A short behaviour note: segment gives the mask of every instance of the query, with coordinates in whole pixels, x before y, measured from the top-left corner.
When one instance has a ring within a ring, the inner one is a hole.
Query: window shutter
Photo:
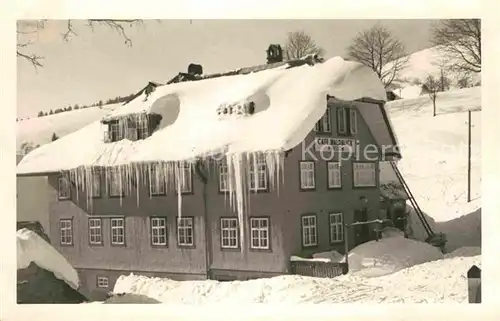
[[[352,108],[350,108],[350,133],[352,134],[356,134],[357,132],[357,116],[356,109]]]

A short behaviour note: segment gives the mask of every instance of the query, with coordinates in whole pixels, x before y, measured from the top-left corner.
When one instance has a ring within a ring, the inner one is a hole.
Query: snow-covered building
[[[245,279],[290,273],[290,256],[309,257],[313,252],[333,250],[344,252],[344,223],[373,220],[379,216],[379,160],[400,159],[396,138],[384,108],[386,93],[377,76],[366,66],[337,57],[324,61],[314,55],[302,59],[280,62],[274,57],[266,64],[213,75],[204,75],[199,67],[197,73],[180,74],[166,85],[150,83],[133,100],[111,112],[98,121],[29,153],[17,167],[18,176],[33,175],[47,176],[52,189],[49,199],[51,240],[79,272],[83,288],[92,298],[107,292],[121,274],[133,273],[177,279]],[[370,239],[370,231],[363,228],[363,234],[349,228],[348,248]]]

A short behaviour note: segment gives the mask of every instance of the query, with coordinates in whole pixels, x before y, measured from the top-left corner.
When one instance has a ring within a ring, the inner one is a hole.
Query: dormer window
[[[119,118],[103,121],[103,125],[107,126],[107,131],[105,131],[105,142],[116,142],[125,139],[132,141],[145,139],[151,135],[160,123],[162,116],[158,114],[141,114],[139,115],[130,115]]]
[[[255,114],[255,103],[252,101],[247,101],[242,103],[224,104],[220,105],[217,110],[217,113],[220,118],[223,118],[239,116],[249,116]]]

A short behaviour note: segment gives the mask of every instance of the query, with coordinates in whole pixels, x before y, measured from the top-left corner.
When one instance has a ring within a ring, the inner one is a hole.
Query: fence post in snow
[[[468,293],[469,303],[481,303],[481,269],[475,265],[474,265],[468,270],[467,274],[468,282]]]
[[[468,186],[467,187],[467,203],[471,202],[471,126],[472,128],[471,119],[471,110],[468,110],[468,159],[467,182]]]

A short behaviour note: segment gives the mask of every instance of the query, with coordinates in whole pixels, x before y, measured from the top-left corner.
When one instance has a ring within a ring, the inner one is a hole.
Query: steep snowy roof
[[[294,147],[302,141],[325,112],[327,94],[338,99],[350,101],[363,98],[385,101],[386,95],[383,85],[370,69],[356,62],[346,61],[338,56],[312,66],[306,64],[290,69],[288,64],[280,64],[275,68],[249,73],[177,83],[157,87],[148,95],[143,93],[127,104],[111,112],[101,120],[117,118],[133,114],[155,113],[163,116],[156,132],[146,139],[134,141],[124,140],[112,143],[104,143],[104,126],[98,121],[29,153],[17,167],[18,174],[31,174],[55,172],[86,166],[110,166],[153,161],[182,161],[214,153],[236,154],[245,152],[268,151],[283,151]],[[373,112],[365,113],[375,120],[365,118],[372,132],[383,133],[374,135],[379,145],[397,145],[396,140],[384,109],[373,106]],[[242,103],[249,100],[255,102],[255,113],[247,117],[232,117],[221,120],[216,110],[223,104]]]

